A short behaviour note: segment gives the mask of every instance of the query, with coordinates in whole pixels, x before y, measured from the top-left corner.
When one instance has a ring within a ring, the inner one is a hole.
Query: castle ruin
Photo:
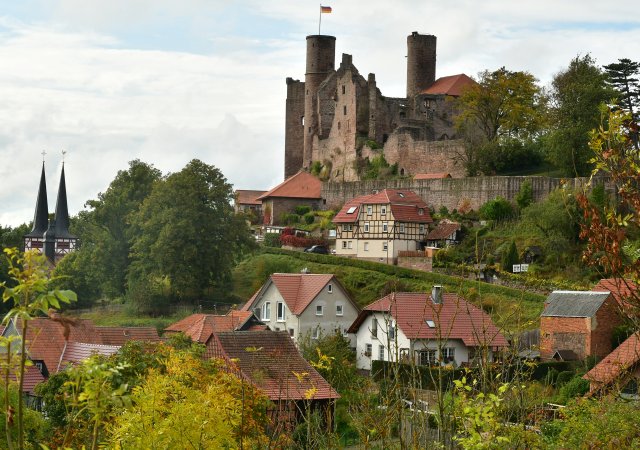
[[[310,170],[312,163],[321,162],[327,181],[342,182],[359,180],[358,166],[365,160],[383,154],[388,164],[397,164],[398,175],[408,176],[420,173],[446,172],[455,177],[465,176],[464,167],[455,161],[455,155],[462,150],[462,142],[456,138],[454,125],[455,103],[451,100],[459,96],[463,88],[475,81],[463,74],[436,79],[436,37],[413,32],[407,39],[407,98],[384,97],[377,87],[375,76],[372,72],[365,79],[353,64],[351,55],[343,54],[339,69],[335,69],[335,37],[324,35],[307,35],[306,70],[304,82],[287,77],[285,148],[285,179],[302,170]]]

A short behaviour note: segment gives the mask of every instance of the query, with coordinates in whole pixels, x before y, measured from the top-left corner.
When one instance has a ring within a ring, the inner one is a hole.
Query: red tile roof
[[[312,175],[304,171],[300,171],[258,198],[260,201],[271,197],[319,199],[321,198],[321,181]]]
[[[39,370],[35,365],[25,366],[25,371],[23,385],[23,392],[33,393],[35,386],[46,380]],[[11,370],[9,376],[12,381],[17,382],[16,374],[14,370]]]
[[[634,367],[640,360],[640,331],[630,337],[601,361],[583,377],[583,378],[603,386],[615,381],[619,376],[623,375]]]
[[[451,177],[450,173],[446,173],[442,172],[444,173],[427,173],[417,174],[413,176],[414,180],[436,179],[452,178]]]
[[[295,315],[300,315],[309,305],[321,291],[329,282],[338,283],[337,279],[331,274],[276,273],[271,275],[270,280],[265,283],[251,298],[241,309],[248,312],[255,301],[266,289],[272,282],[275,285],[290,311]]]
[[[460,96],[464,90],[464,88],[470,85],[476,84],[476,82],[471,78],[464,74],[458,74],[439,78],[428,88],[420,92],[420,94],[445,95],[454,96]]]
[[[428,205],[414,191],[399,189],[385,189],[375,194],[367,195],[357,197],[347,202],[333,219],[333,223],[352,223],[357,221],[359,212],[361,205],[372,204],[388,204],[395,220],[406,222],[429,223],[433,222],[429,212]],[[351,208],[355,208],[352,213],[347,213]]]
[[[68,342],[63,353],[60,364],[56,371],[63,369],[67,365],[71,364],[72,365],[78,364],[90,358],[91,356],[96,355],[109,356],[115,354],[120,348],[120,346],[95,344],[76,342]]]
[[[452,234],[461,229],[460,223],[450,222],[441,222],[436,228],[429,233],[426,239],[429,240],[440,240],[445,239],[451,236]]]
[[[493,347],[505,347],[509,344],[504,337],[493,323],[488,314],[455,294],[443,294],[442,304],[434,304],[430,295],[423,293],[415,293],[400,292],[389,294],[366,307],[360,314],[349,329],[349,333],[355,333],[370,312],[387,312],[396,319],[398,327],[408,339],[461,339],[466,346],[474,346],[489,345]],[[435,327],[428,327],[426,320],[434,321]]]
[[[610,292],[621,307],[628,308],[640,308],[640,290],[632,280],[611,278],[609,279],[601,279],[596,286],[592,288],[592,291],[605,292]]]
[[[230,311],[225,315],[201,314],[193,314],[165,328],[165,332],[173,333],[182,332],[189,337],[195,342],[206,344],[212,335],[218,332],[235,331],[241,329],[253,315],[250,311],[242,310],[244,311]]]
[[[155,327],[118,327],[98,326],[96,328],[101,338],[102,344],[118,346],[122,346],[129,341],[162,342]]]
[[[257,205],[261,205],[261,201],[257,199],[268,191],[252,190],[235,190],[235,204]]]
[[[307,399],[312,400],[340,398],[338,394],[330,385],[301,355],[287,332],[260,331],[254,332],[219,332],[210,342],[208,354],[215,357],[220,357],[234,362],[243,375],[264,392],[272,401],[285,400],[298,400]]]

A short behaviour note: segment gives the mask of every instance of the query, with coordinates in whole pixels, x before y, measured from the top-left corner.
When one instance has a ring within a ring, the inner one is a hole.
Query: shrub
[[[324,239],[320,238],[314,238],[300,237],[292,235],[281,235],[280,240],[281,244],[293,247],[302,248],[306,248],[310,247],[314,245],[327,245],[327,243]]]
[[[315,217],[313,213],[309,213],[304,215],[304,220],[307,225],[310,225],[314,223],[315,219]]]
[[[311,207],[306,205],[295,206],[295,213],[300,216],[304,216],[305,215],[311,211]]]
[[[480,215],[483,219],[501,221],[509,218],[513,216],[513,206],[509,201],[502,197],[498,196],[493,200],[487,202],[479,208]]]
[[[281,247],[280,234],[276,233],[266,233],[264,236],[264,240],[263,242],[265,246],[272,247]]]
[[[558,374],[556,381],[557,385],[561,386],[565,384],[574,377],[575,373],[572,371],[563,371]]]
[[[286,225],[293,225],[299,223],[300,219],[300,218],[297,214],[293,213],[282,213],[281,217],[280,218],[282,223]]]
[[[573,398],[586,394],[589,390],[589,381],[584,379],[579,375],[572,378],[561,387],[559,392],[560,396],[565,402]],[[563,374],[566,372],[562,372],[559,376]]]

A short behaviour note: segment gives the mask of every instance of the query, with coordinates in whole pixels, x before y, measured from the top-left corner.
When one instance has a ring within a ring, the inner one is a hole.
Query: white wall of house
[[[474,351],[468,347],[460,339],[422,339],[412,340],[408,339],[401,329],[397,329],[395,320],[388,314],[373,312],[365,319],[355,334],[356,338],[356,365],[358,369],[371,370],[373,360],[377,360],[410,362],[412,360],[417,364],[421,363],[421,351],[434,350],[433,357],[442,364],[453,363],[455,367],[469,363]],[[396,331],[390,335],[388,330],[391,325]],[[488,360],[492,360],[492,353],[489,349]],[[444,360],[452,355],[453,360]],[[377,320],[377,327],[372,323]],[[439,355],[442,349],[444,355]],[[428,358],[425,354],[424,359]]]
[[[349,299],[347,294],[338,283],[332,280],[322,290],[305,310],[298,316],[292,313],[283,299],[275,284],[271,283],[260,298],[254,304],[252,309],[259,318],[273,330],[287,331],[296,341],[302,337],[307,335],[311,337],[331,334],[338,330],[350,340],[351,346],[355,346],[355,340],[353,336],[346,334],[346,331],[356,318],[359,312],[357,308]],[[278,316],[278,304],[282,304],[284,311],[284,316]],[[269,308],[265,307],[265,303],[269,303]],[[337,306],[341,306],[342,314]],[[269,314],[265,315],[268,309]]]

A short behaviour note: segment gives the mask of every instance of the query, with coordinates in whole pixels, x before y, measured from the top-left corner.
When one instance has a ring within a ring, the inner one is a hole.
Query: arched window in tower
[[[301,116],[301,125],[304,126],[304,116]]]
[[[405,175],[405,171],[404,168],[401,168],[400,171],[400,175],[403,176]]]
[[[347,113],[347,106],[345,106],[347,105],[343,106],[343,114],[346,115]]]

